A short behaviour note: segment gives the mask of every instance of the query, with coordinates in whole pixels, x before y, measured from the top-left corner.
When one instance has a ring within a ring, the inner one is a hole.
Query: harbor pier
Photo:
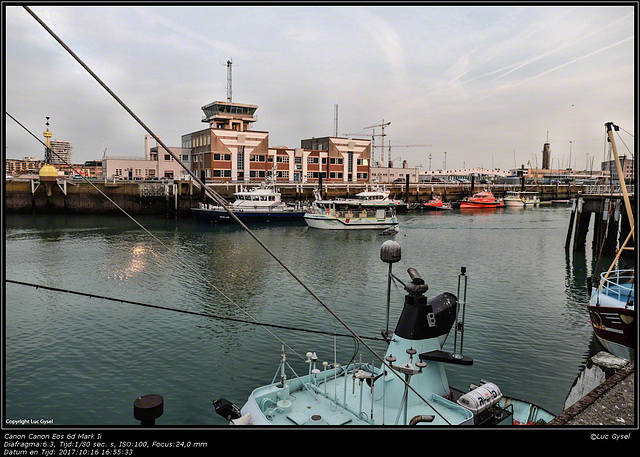
[[[581,377],[576,380],[572,390],[586,390],[587,392],[575,401],[571,401],[563,411],[547,425],[554,426],[635,426],[635,364],[603,352],[591,358]]]
[[[593,234],[592,249],[595,255],[615,255],[617,249],[630,233],[629,219],[626,215],[627,209],[623,201],[623,197],[619,187],[607,186],[592,186],[574,197],[564,249],[577,251],[585,249],[587,235],[590,227],[593,226]],[[635,205],[633,186],[630,190],[631,208]]]
[[[196,207],[204,198],[204,192],[194,180],[181,180],[143,181],[93,179],[88,182],[84,180],[59,178],[47,187],[38,179],[14,178],[5,182],[5,210],[9,212],[61,213],[70,214],[102,214],[119,213],[121,208],[131,214],[157,215],[164,217],[191,217],[190,209]],[[498,197],[504,196],[508,191],[521,189],[521,185],[503,184],[476,184],[428,183],[394,184],[385,185],[393,197],[401,199],[408,203],[421,202],[440,196],[445,201],[456,201],[488,187]],[[550,203],[555,201],[566,202],[583,192],[586,186],[555,184],[527,186],[527,190],[538,192],[542,202]],[[318,183],[300,183],[282,182],[276,184],[282,195],[282,200],[288,202],[309,202],[313,200],[313,192]],[[367,183],[322,182],[322,196],[328,198],[347,198],[365,190]],[[205,183],[209,187],[228,201],[234,200],[234,192],[259,185],[261,183],[227,183]]]

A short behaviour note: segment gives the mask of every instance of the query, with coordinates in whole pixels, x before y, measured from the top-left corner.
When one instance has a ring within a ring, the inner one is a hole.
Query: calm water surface
[[[273,381],[283,344],[289,345],[288,360],[304,374],[306,366],[298,356],[314,350],[321,360],[333,361],[334,341],[338,360],[344,363],[360,352],[367,362],[374,356],[348,338],[294,330],[301,329],[343,333],[347,331],[244,231],[234,226],[202,226],[190,220],[139,219],[162,242],[160,244],[125,217],[5,215],[5,276],[9,279],[223,317],[292,327],[265,329],[249,323],[186,314],[6,283],[5,289],[6,419],[52,419],[55,425],[138,425],[132,414],[134,400],[141,395],[155,393],[164,396],[164,413],[158,425],[222,425],[227,422],[215,414],[211,401],[224,396],[241,407],[253,388]],[[535,208],[400,215],[401,231],[395,238],[402,245],[402,261],[394,266],[394,274],[407,280],[406,268],[416,268],[429,285],[428,297],[447,291],[456,294],[460,266],[467,267],[468,283],[464,353],[475,360],[471,367],[447,367],[450,384],[464,389],[482,379],[494,382],[507,394],[526,399],[559,414],[568,391],[595,345],[586,310],[586,277],[597,267],[589,254],[565,254],[564,245],[571,208],[546,206]],[[380,245],[387,239],[376,232],[339,232],[315,230],[302,225],[254,226],[255,234],[354,330],[364,337],[378,338],[385,324],[387,265],[379,260]],[[403,305],[402,293],[391,290],[391,322],[393,328]],[[372,338],[369,344],[383,354],[384,344]],[[451,349],[453,336],[445,346]]]

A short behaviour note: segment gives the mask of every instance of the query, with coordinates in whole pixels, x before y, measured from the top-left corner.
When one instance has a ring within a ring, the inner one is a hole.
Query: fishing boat
[[[408,268],[409,279],[405,284],[392,273],[392,264],[401,260],[400,245],[392,239],[382,244],[380,255],[382,260],[389,264],[386,329],[382,333],[387,346],[384,358],[374,355],[371,362],[355,358],[343,367],[335,360],[323,360],[314,352],[306,353],[308,370],[301,376],[288,366],[284,346],[273,381],[252,391],[242,409],[222,397],[214,402],[215,411],[235,425],[311,426],[429,426],[545,424],[554,419],[553,414],[531,403],[504,395],[495,383],[484,381],[471,385],[467,391],[449,387],[445,364],[473,365],[473,359],[463,354],[463,322],[466,304],[466,269],[462,267],[458,280],[458,297],[464,291],[461,301],[454,295],[446,292],[429,299],[424,295],[429,288],[416,269]],[[400,282],[406,292],[403,309],[394,331],[389,333],[389,295],[392,279]],[[444,351],[443,347],[451,328],[455,328],[453,352]],[[333,348],[325,351],[329,358],[336,352]]]
[[[471,208],[493,208],[504,207],[504,201],[495,197],[492,192],[487,190],[475,194],[470,197],[466,197],[461,201],[460,205],[460,209]]]
[[[340,230],[386,229],[398,225],[398,220],[394,208],[389,206],[383,207],[370,207],[363,205],[360,199],[322,199],[318,191],[314,190],[315,199],[309,211],[304,214],[304,219],[309,227],[321,229]]]
[[[632,269],[617,269],[616,265],[621,255],[625,249],[634,250],[633,246],[627,246],[634,237],[634,219],[628,193],[624,179],[620,179],[620,185],[631,229],[626,239],[622,244],[608,270],[600,274],[596,286],[590,288],[590,299],[587,306],[591,323],[596,337],[606,350],[614,355],[630,360],[634,360],[637,335],[637,326],[635,306],[635,263]],[[611,144],[615,163],[617,168],[618,176],[623,176],[612,131],[616,126],[611,123],[606,124],[608,140]]]
[[[411,209],[420,210],[431,211],[452,210],[452,205],[448,202],[443,202],[441,196],[436,196],[430,200],[423,202],[417,203],[411,206]]]
[[[508,191],[503,199],[505,206],[511,207],[515,207],[536,206],[540,204],[540,200],[538,192],[522,191]]]
[[[276,189],[272,178],[268,177],[260,186],[247,190],[243,190],[234,193],[235,201],[231,204],[225,201],[224,206],[200,202],[198,208],[191,208],[192,213],[197,221],[205,223],[224,223],[235,222],[229,212],[233,212],[242,222],[266,222],[289,221],[298,221],[302,222],[306,211],[301,205],[289,205],[281,200],[281,193]]]
[[[587,306],[591,323],[597,338],[607,351],[616,356],[630,360],[634,359],[637,330],[637,323],[635,319],[635,302],[634,291],[635,269],[617,270],[601,273],[599,285],[592,289],[590,300]]]

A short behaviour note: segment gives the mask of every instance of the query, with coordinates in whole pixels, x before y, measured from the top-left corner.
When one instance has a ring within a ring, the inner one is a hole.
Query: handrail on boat
[[[606,291],[607,295],[612,296],[616,296],[620,300],[624,293],[627,299],[630,297],[634,290],[634,286],[633,281],[635,277],[635,270],[631,269],[624,270],[616,270],[609,272],[601,274],[601,285],[600,289]],[[610,275],[607,277],[607,273]]]

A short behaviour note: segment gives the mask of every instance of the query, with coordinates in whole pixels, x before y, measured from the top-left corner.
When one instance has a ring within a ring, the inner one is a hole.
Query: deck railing
[[[634,298],[634,284],[635,270],[631,269],[626,270],[615,270],[610,272],[608,277],[605,280],[606,273],[601,273],[601,291],[607,295],[618,299],[627,301],[631,298]]]
[[[622,194],[621,186],[619,185],[590,185],[584,187],[583,194],[592,195],[608,195],[621,196]],[[630,195],[634,195],[634,185],[632,184],[626,186],[627,192]]]

